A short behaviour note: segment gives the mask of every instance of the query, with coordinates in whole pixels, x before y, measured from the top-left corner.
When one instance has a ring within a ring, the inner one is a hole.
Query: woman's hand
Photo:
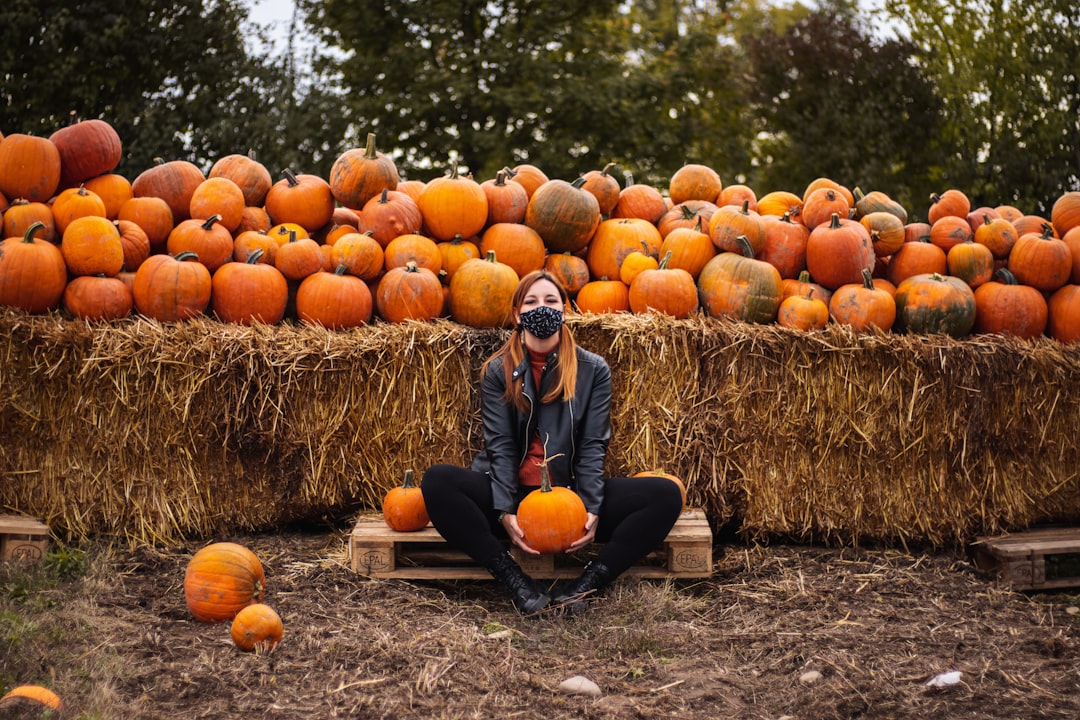
[[[573,552],[591,543],[595,537],[599,516],[588,512],[585,527],[585,532],[584,536],[572,544],[567,550],[567,552]]]
[[[514,545],[520,548],[529,554],[536,555],[542,554],[528,545],[524,535],[518,523],[516,514],[504,513],[501,519],[501,523]]]

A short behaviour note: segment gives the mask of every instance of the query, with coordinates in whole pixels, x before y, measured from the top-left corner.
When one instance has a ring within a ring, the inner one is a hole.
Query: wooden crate
[[[368,577],[430,580],[491,579],[490,575],[463,553],[451,548],[432,525],[418,532],[397,532],[387,527],[381,516],[366,516],[359,519],[350,537],[349,547],[352,570]],[[696,509],[688,509],[683,512],[660,548],[626,571],[623,576],[659,578],[698,578],[711,576],[712,570],[712,534],[704,513]],[[515,548],[510,549],[526,573],[537,579],[548,579],[576,577],[588,560],[596,555],[597,547],[588,547],[577,553],[537,556],[528,555]]]
[[[0,561],[40,562],[48,550],[50,531],[48,526],[32,518],[15,515],[0,515]]]
[[[1035,590],[1080,587],[1080,528],[1069,527],[1039,529],[996,537],[978,538],[972,549],[975,566],[987,575],[1011,585],[1017,590]]]

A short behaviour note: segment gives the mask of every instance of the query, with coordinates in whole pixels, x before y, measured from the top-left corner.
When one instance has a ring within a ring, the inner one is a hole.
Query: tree
[[[453,158],[479,178],[492,177],[499,168],[527,161],[539,165],[549,176],[569,179],[614,160],[640,178],[658,182],[687,160],[724,160],[739,149],[738,132],[729,132],[741,106],[731,52],[721,45],[717,32],[724,22],[714,3],[661,0],[626,3],[610,0],[582,3],[571,0],[427,0],[412,2],[331,0],[305,3],[311,24],[320,30],[320,42],[329,49],[321,67],[342,77],[352,122],[352,142],[358,145],[368,132],[375,132],[384,151],[394,149],[399,168],[408,175],[433,176]]]
[[[933,186],[941,103],[930,81],[911,61],[916,48],[905,41],[870,39],[857,25],[856,15],[835,7],[798,16],[783,15],[779,24],[759,23],[764,30],[742,40],[747,49],[762,126],[758,145],[759,161],[755,184],[762,189],[781,189],[800,193],[815,177],[826,176],[851,187],[859,186],[865,191],[882,190],[909,209],[921,207]]]
[[[0,27],[5,28],[5,42],[0,48],[0,130],[46,136],[73,119],[100,118],[115,126],[126,151],[118,171],[131,178],[152,164],[154,157],[191,160],[205,169],[220,155],[251,150],[275,172],[303,151],[313,158],[314,150],[295,142],[293,133],[319,138],[306,122],[318,114],[301,114],[303,123],[284,109],[295,103],[289,73],[266,58],[253,56],[246,45],[247,14],[239,0],[180,0],[167,4],[146,0],[86,0],[78,4],[62,0],[10,0],[0,7]],[[313,98],[325,105],[328,101],[316,93]],[[337,150],[319,146],[325,155]],[[326,113],[330,119],[341,113]]]
[[[1080,6],[1073,0],[964,0],[946,3],[936,0],[886,0],[885,5],[909,30],[911,39],[920,49],[919,59],[939,88],[943,104],[944,149],[939,191],[950,185],[966,190],[976,205],[1014,204],[1029,213],[1046,213],[1063,191],[1080,188]]]

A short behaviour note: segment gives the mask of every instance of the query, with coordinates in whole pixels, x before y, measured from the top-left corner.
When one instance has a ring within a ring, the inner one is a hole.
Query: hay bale
[[[505,331],[471,329],[446,321],[373,325],[341,333],[299,324],[245,327],[201,319],[174,325],[138,318],[106,325],[0,309],[0,433],[0,508],[41,517],[62,536],[114,535],[133,543],[175,544],[189,538],[271,529],[293,521],[336,520],[376,507],[409,467],[419,471],[436,461],[467,463],[480,446],[476,381],[481,363],[505,339]],[[844,543],[886,542],[946,545],[1043,521],[1076,521],[1080,516],[1080,440],[1072,428],[1080,411],[1080,394],[1069,381],[1080,361],[1080,348],[995,337],[966,339],[852,333],[837,326],[813,333],[697,317],[678,321],[652,315],[576,316],[568,320],[582,345],[607,357],[614,377],[613,431],[607,471],[617,476],[660,467],[685,479],[692,503],[704,508],[716,529],[726,525],[756,539],[785,538]]]

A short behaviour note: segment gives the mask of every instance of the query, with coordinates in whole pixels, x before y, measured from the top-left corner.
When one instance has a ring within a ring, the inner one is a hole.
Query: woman
[[[682,499],[678,487],[667,479],[654,477],[606,478],[602,474],[610,433],[611,371],[603,358],[579,347],[562,319],[569,298],[556,279],[542,270],[523,276],[512,298],[514,327],[508,340],[482,367],[481,403],[484,449],[473,461],[470,469],[441,463],[426,470],[421,485],[430,520],[448,542],[467,553],[503,584],[517,609],[524,614],[537,613],[552,603],[575,610],[664,540],[680,514]],[[525,574],[502,543],[506,537],[527,553],[538,554],[517,522],[517,504],[540,485],[540,465],[546,459],[552,483],[570,487],[581,497],[588,513],[582,536],[567,552],[577,551],[595,540],[606,544],[579,577],[549,593]]]

